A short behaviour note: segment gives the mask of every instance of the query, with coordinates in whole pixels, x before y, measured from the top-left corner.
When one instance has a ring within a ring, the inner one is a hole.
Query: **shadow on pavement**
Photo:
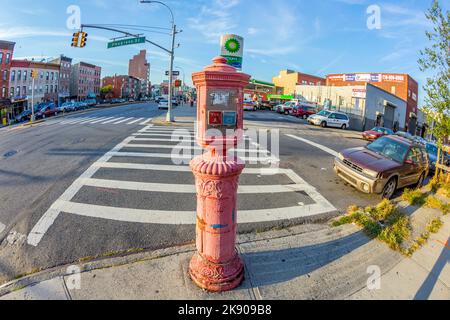
[[[422,285],[415,295],[414,300],[425,300],[429,299],[435,285],[438,280],[438,278],[442,271],[445,267],[447,263],[450,263],[450,249],[445,245],[441,254],[430,272]],[[450,241],[450,237],[446,243],[448,244]]]
[[[276,251],[270,251],[250,253],[244,253],[242,256],[250,273],[251,285],[255,287],[269,285],[286,282],[304,275],[306,275],[341,258],[371,241],[361,230],[348,236],[331,241],[319,244]]]

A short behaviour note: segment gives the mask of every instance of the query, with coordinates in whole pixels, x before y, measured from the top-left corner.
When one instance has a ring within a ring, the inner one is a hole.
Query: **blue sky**
[[[219,36],[224,33],[234,33],[245,37],[244,71],[257,79],[269,81],[283,69],[290,69],[322,76],[332,73],[351,72],[389,72],[410,73],[422,86],[426,77],[418,69],[417,62],[419,51],[427,45],[424,31],[430,28],[423,12],[430,6],[432,0],[396,0],[378,2],[371,0],[169,0],[163,1],[173,9],[177,26],[184,31],[176,38],[180,45],[176,52],[175,65],[181,67],[190,83],[190,74],[200,69],[219,53]],[[43,57],[56,56],[62,53],[75,59],[97,64],[103,67],[102,76],[127,73],[128,60],[142,48],[146,48],[151,66],[151,81],[158,84],[164,79],[164,71],[168,69],[168,57],[163,51],[150,45],[132,46],[106,50],[106,42],[115,34],[98,30],[88,30],[89,36],[88,45],[83,49],[70,48],[72,31],[65,26],[69,16],[66,12],[70,5],[80,6],[82,23],[101,24],[128,24],[158,27],[169,27],[169,12],[162,6],[155,4],[140,4],[138,0],[0,0],[0,39],[16,41],[15,57]],[[381,30],[371,30],[367,29],[367,8],[374,3],[381,8]],[[146,33],[147,38],[169,48],[170,40],[168,34]],[[442,7],[450,9],[450,0],[441,0]]]

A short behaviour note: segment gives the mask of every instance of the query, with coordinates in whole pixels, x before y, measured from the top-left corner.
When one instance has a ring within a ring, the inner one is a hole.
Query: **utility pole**
[[[176,30],[176,26],[177,25],[173,24],[172,31],[172,43],[170,57],[169,78],[169,93],[168,110],[166,118],[167,123],[168,122],[172,122],[175,120],[174,119],[172,111],[173,88],[173,68],[174,60],[175,42]]]

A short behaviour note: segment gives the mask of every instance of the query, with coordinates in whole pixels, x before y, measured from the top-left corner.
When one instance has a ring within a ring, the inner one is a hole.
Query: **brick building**
[[[135,99],[139,98],[141,91],[141,82],[138,78],[126,75],[117,75],[113,76],[102,78],[102,87],[106,86],[111,85],[113,89],[109,97],[110,98],[122,98],[131,99],[129,98]]]
[[[32,85],[31,71],[33,70],[37,71],[38,76],[35,80],[34,89],[34,103],[49,102],[49,101],[56,102],[58,101],[59,80],[59,71],[60,67],[58,64],[24,60],[13,60],[11,64],[10,76],[9,83],[10,87],[11,111],[13,116],[31,107]]]
[[[273,78],[273,84],[277,87],[283,88],[283,92],[280,94],[287,95],[294,95],[297,85],[326,85],[326,79],[319,77],[290,70],[281,70],[279,75]]]
[[[0,40],[0,126],[7,124],[9,120],[9,116],[8,116],[10,104],[9,89],[9,77],[12,60],[15,44],[14,42]]]
[[[141,87],[140,90],[140,95],[145,96],[150,96],[151,87],[150,78],[150,63],[146,59],[146,50],[141,50],[139,54],[134,56],[129,62],[129,68],[128,75],[136,78],[140,80]]]
[[[70,94],[72,98],[79,100],[83,100],[89,98],[95,98],[100,95],[101,75],[101,67],[97,66],[84,62],[80,62],[71,66],[71,77]]]
[[[378,73],[353,73],[349,74],[333,74],[327,76],[327,86],[351,86],[364,85],[369,83],[390,93],[406,101],[406,117],[405,119],[406,127],[411,126],[415,126],[418,112],[418,83],[410,75],[406,74]],[[407,131],[415,131],[415,128],[411,128]]]
[[[59,75],[59,90],[58,94],[59,100],[60,105],[63,101],[64,102],[70,98],[70,87],[71,83],[70,82],[72,66],[72,59],[63,55],[57,58],[50,61],[50,63],[57,64],[60,66]]]

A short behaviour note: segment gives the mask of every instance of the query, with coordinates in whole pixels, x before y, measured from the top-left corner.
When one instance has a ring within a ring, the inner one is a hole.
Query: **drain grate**
[[[18,151],[14,150],[6,152],[3,156],[6,158],[8,158],[14,156],[16,154],[17,154]]]

